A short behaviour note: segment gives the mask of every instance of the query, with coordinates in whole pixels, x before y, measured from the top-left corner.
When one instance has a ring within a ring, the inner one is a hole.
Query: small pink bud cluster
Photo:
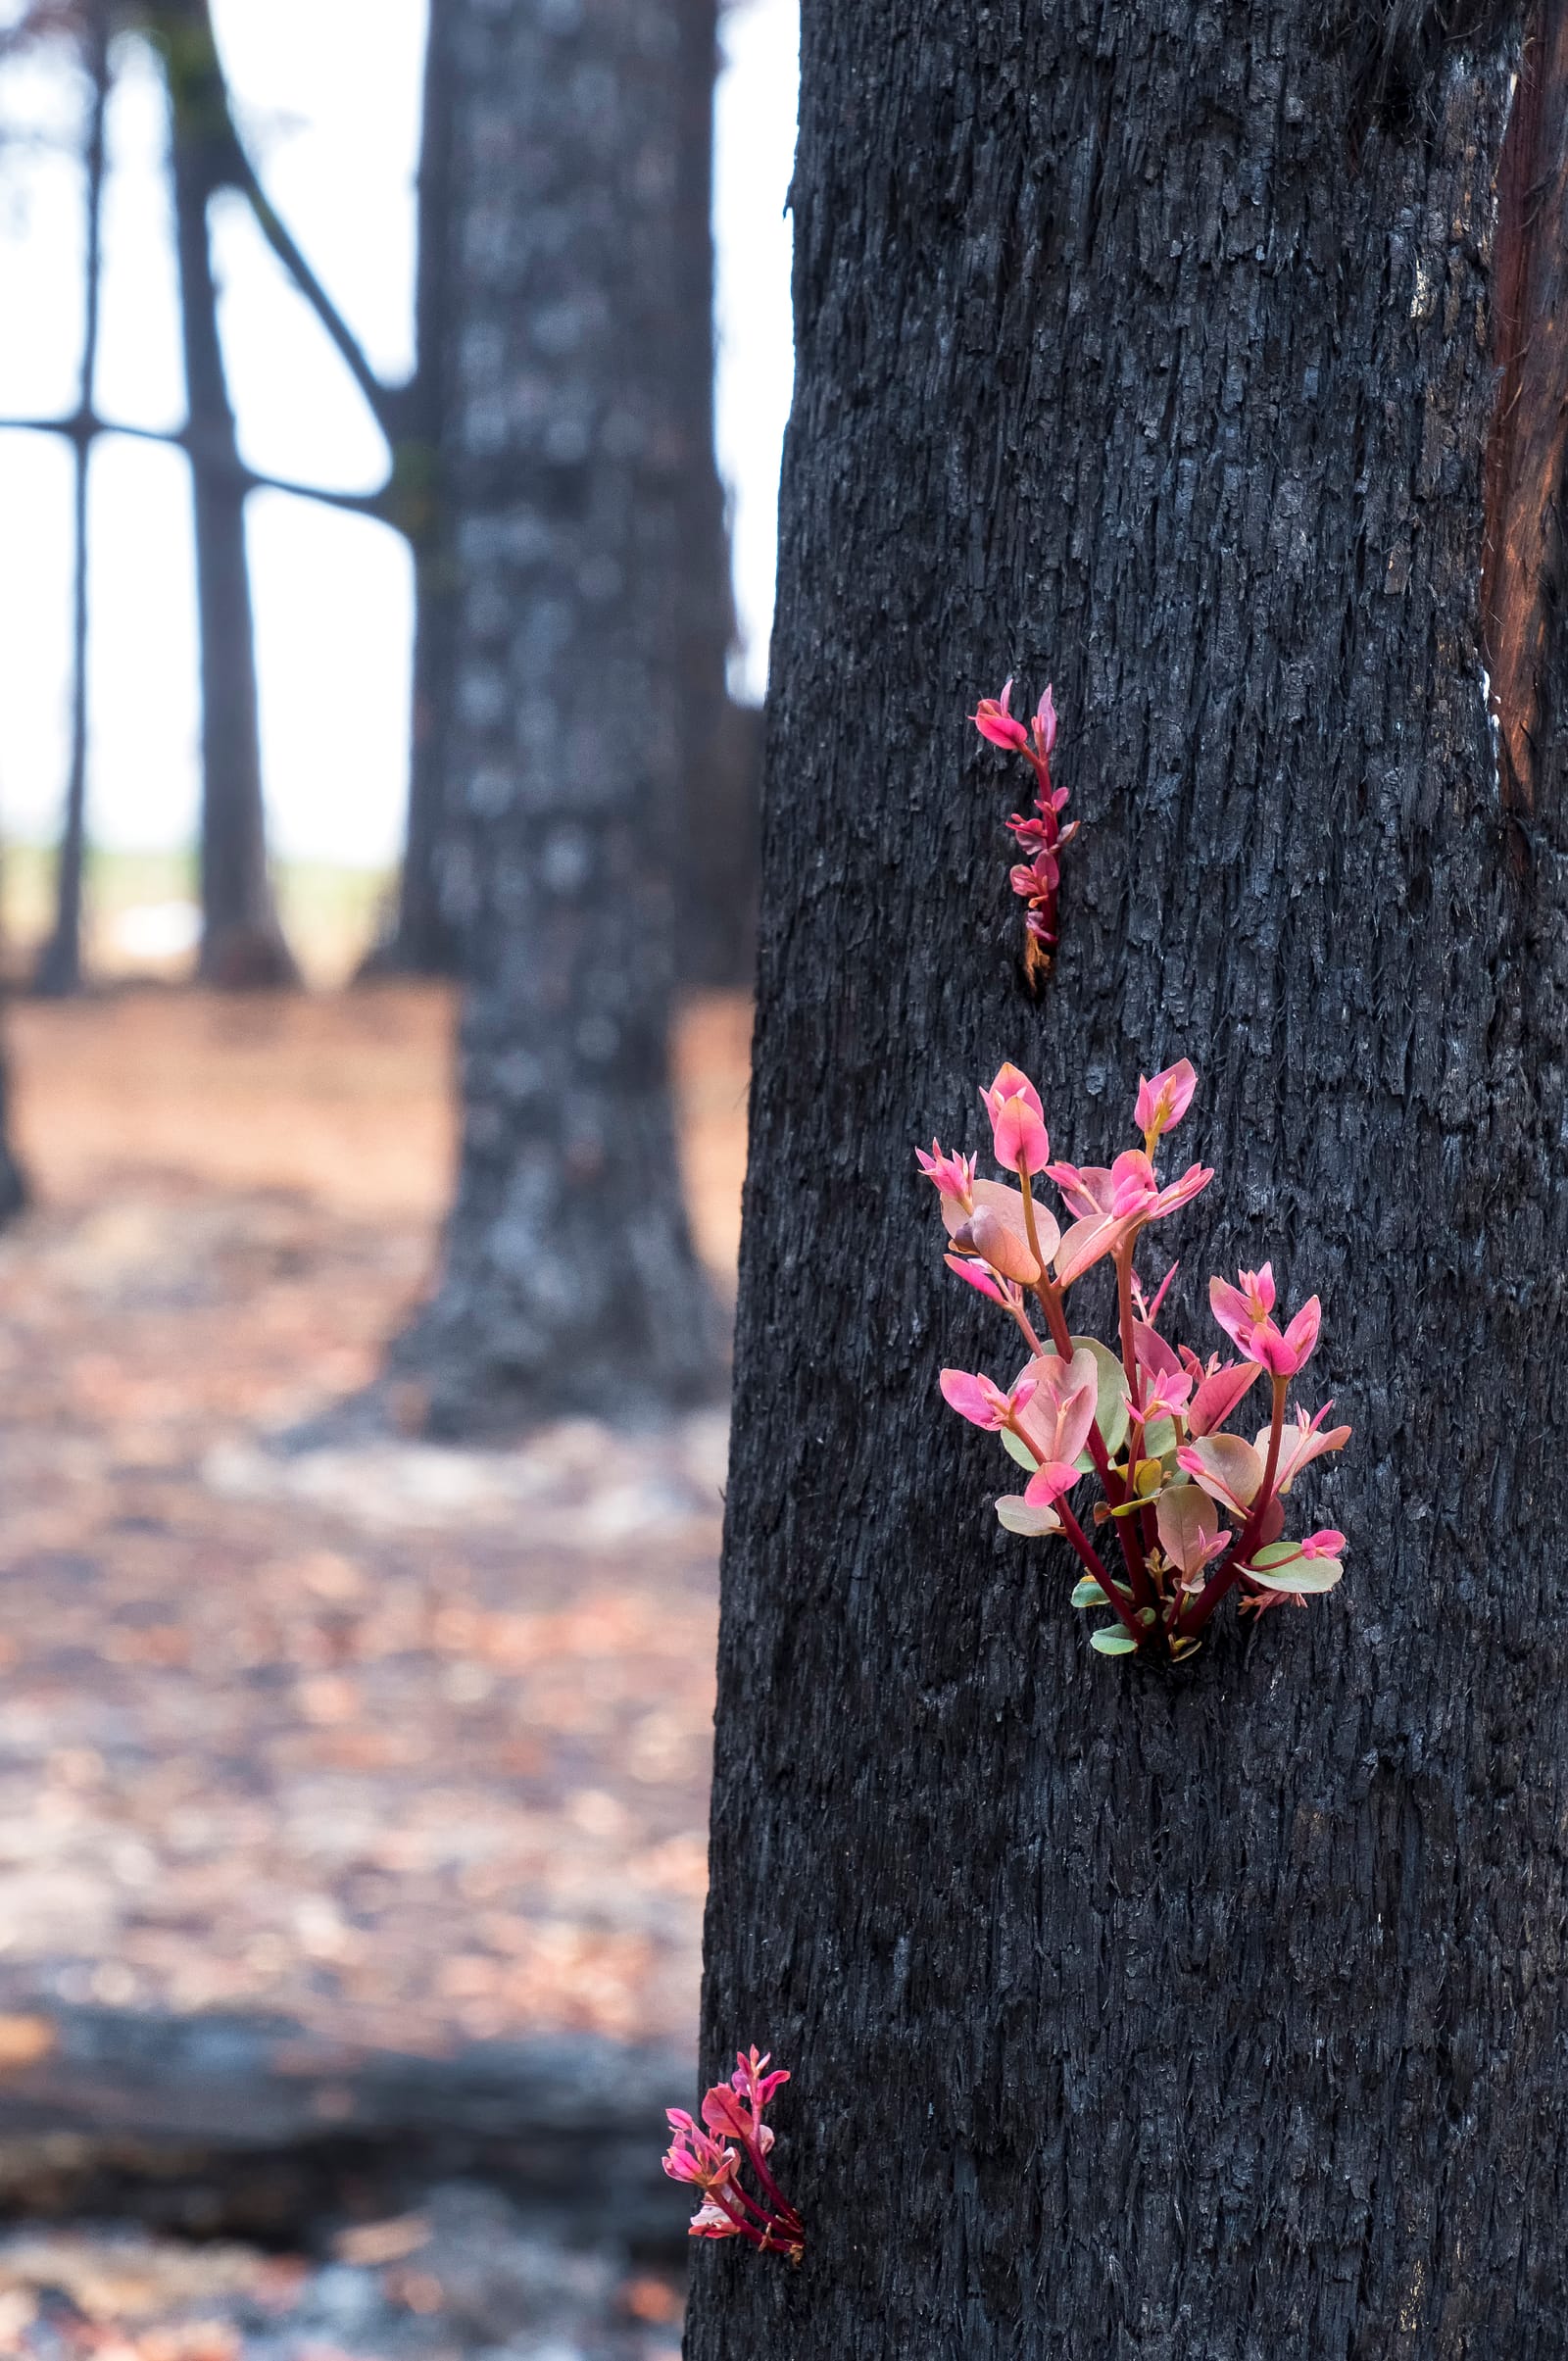
[[[771,2053],[759,2054],[756,2048],[737,2054],[737,2068],[728,2081],[710,2088],[701,2104],[701,2125],[685,2109],[666,2109],[673,2138],[662,2165],[668,2176],[701,2191],[700,2207],[690,2222],[690,2236],[710,2238],[743,2238],[760,2250],[779,2252],[798,2264],[805,2249],[805,2229],[802,2217],[777,2187],[766,2162],[776,2137],[763,2118],[766,2104],[790,2076],[785,2070],[766,2071]],[[754,2194],[739,2179],[743,2164],[749,2166],[760,2194]]]
[[[1036,796],[1034,815],[1012,814],[1007,823],[1023,859],[1010,869],[1011,890],[1028,906],[1025,923],[1025,971],[1032,985],[1048,974],[1057,939],[1057,902],[1060,849],[1077,833],[1077,821],[1062,827],[1059,816],[1068,799],[1068,790],[1053,788],[1050,763],[1058,729],[1052,689],[1049,684],[1029,726],[1012,716],[1009,710],[1012,681],[1009,677],[999,698],[981,700],[971,719],[982,737],[992,744],[1023,756],[1035,772]]]
[[[1222,1599],[1234,1590],[1251,1612],[1331,1589],[1341,1580],[1345,1537],[1332,1527],[1286,1539],[1286,1498],[1309,1463],[1348,1442],[1349,1427],[1325,1428],[1329,1407],[1290,1410],[1290,1386],[1315,1351],[1322,1314],[1315,1296],[1281,1326],[1271,1266],[1209,1282],[1211,1311],[1241,1356],[1228,1362],[1169,1342],[1156,1325],[1175,1264],[1150,1300],[1136,1266],[1151,1230],[1205,1190],[1214,1172],[1197,1161],[1166,1182],[1155,1165],[1161,1140],[1189,1111],[1199,1077],[1187,1058],[1140,1082],[1134,1119],[1143,1139],[1103,1167],[1053,1161],[1040,1095],[1016,1066],[1004,1065],[981,1096],[1005,1182],[978,1179],[974,1157],[917,1151],[920,1167],[937,1189],[951,1268],[1010,1315],[1029,1357],[1005,1387],[985,1374],[944,1369],[940,1388],[951,1408],[992,1433],[1029,1473],[1025,1490],[995,1502],[1000,1523],[1017,1536],[1063,1536],[1083,1565],[1073,1603],[1109,1608],[1112,1619],[1090,1634],[1104,1654],[1189,1656]],[[1064,1299],[1075,1281],[1107,1257],[1115,1270],[1118,1317],[1117,1349],[1071,1331]],[[1225,1430],[1262,1374],[1271,1380],[1271,1413],[1252,1441]],[[1102,1555],[1068,1500],[1092,1470],[1102,1491],[1089,1521],[1116,1546]],[[1032,1191],[1042,1175],[1057,1189],[1069,1219],[1063,1228]]]

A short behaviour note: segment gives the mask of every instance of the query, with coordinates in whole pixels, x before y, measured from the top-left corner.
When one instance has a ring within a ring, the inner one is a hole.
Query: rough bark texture
[[[206,0],[162,0],[149,21],[164,60],[171,103],[171,154],[192,467],[202,706],[201,978],[221,985],[247,987],[298,981],[273,910],[266,848],[253,620],[244,523],[244,486],[219,331],[207,215],[214,192],[231,182],[234,139]]]
[[[1391,12],[1380,41],[1289,0],[1144,0],[1140,7],[806,0],[796,217],[799,375],[786,463],[764,840],[763,938],[724,1589],[704,2056],[757,2039],[793,2067],[776,2161],[810,2229],[798,2272],[727,2246],[698,2250],[691,2361],[1147,2355],[1173,2361],[1558,2355],[1568,2313],[1564,1786],[1568,1604],[1559,1546],[1568,860],[1561,804],[1537,809],[1523,860],[1493,760],[1479,643],[1494,186],[1519,29],[1507,9]],[[1320,1288],[1327,1319],[1315,1373],[1357,1435],[1311,1503],[1351,1537],[1347,1581],[1328,1602],[1219,1633],[1188,1672],[1129,1675],[1088,1651],[1065,1552],[995,1529],[1002,1455],[937,1401],[937,1366],[1013,1366],[983,1306],[944,1281],[914,1141],[979,1145],[975,1083],[1014,1057],[1042,1083],[1058,1153],[1097,1159],[1124,1140],[1137,1074],[1187,1051],[1205,1068],[1187,1142],[1221,1173],[1173,1237],[1190,1332],[1206,1337],[1203,1274],[1271,1253],[1289,1302]],[[1086,826],[1067,858],[1060,959],[1038,1007],[1019,988],[1003,821],[1014,784],[959,717],[1016,666],[1032,695],[1053,672],[1065,725],[1057,765]]]
[[[84,164],[83,336],[77,408],[74,423],[73,603],[70,757],[63,822],[58,853],[54,922],[37,962],[33,988],[45,996],[68,996],[81,985],[81,933],[86,842],[88,592],[88,497],[91,445],[95,435],[94,393],[100,311],[101,216],[105,167],[105,122],[110,82],[108,8],[104,0],[83,0],[78,30],[88,88]]]
[[[668,862],[678,785],[682,480],[690,460],[672,388],[682,90],[679,0],[546,0],[522,10],[456,0],[452,31],[454,266],[447,306],[453,375],[442,463],[461,586],[454,618],[452,781],[442,890],[468,979],[463,1032],[464,1134],[460,1179],[438,1297],[397,1357],[425,1383],[437,1429],[503,1427],[576,1406],[627,1413],[694,1399],[713,1383],[715,1353],[710,1308],[689,1242],[675,1158],[665,1061],[673,931]]]

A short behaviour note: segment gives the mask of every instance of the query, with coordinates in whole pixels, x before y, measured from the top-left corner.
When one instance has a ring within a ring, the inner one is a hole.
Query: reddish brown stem
[[[771,2201],[780,2220],[800,2229],[805,2228],[796,2210],[777,2186],[763,2161],[760,2142],[743,2135],[742,2142],[751,2165],[765,2194]]]
[[[1141,1648],[1147,1636],[1131,1604],[1124,1599],[1065,1500],[1061,1499],[1055,1503],[1065,1536],[1079,1554],[1087,1570],[1100,1585],[1106,1600]]]
[[[1242,1580],[1242,1568],[1253,1548],[1272,1496],[1280,1449],[1289,1380],[1274,1375],[1271,1431],[1263,1477],[1247,1518],[1235,1543],[1193,1604],[1178,1615],[1176,1630],[1181,1637],[1202,1628],[1226,1596]]]

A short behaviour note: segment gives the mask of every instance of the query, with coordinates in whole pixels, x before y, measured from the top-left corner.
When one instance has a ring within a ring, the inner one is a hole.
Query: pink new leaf
[[[1044,1171],[1050,1158],[1050,1144],[1038,1092],[1021,1071],[1009,1063],[1003,1064],[991,1086],[980,1094],[992,1126],[995,1156],[1005,1169],[1027,1173],[1031,1177]]]
[[[1178,1449],[1177,1462],[1212,1499],[1245,1515],[1262,1483],[1264,1463],[1258,1451],[1241,1438],[1225,1434],[1210,1434]]]
[[[982,737],[993,744],[1010,751],[1025,751],[1029,742],[1029,733],[1025,723],[1011,716],[1008,710],[1012,683],[1010,676],[997,699],[981,699],[971,719]]]
[[[1190,1060],[1183,1058],[1150,1079],[1141,1076],[1134,1119],[1145,1137],[1146,1152],[1152,1156],[1161,1135],[1181,1120],[1190,1106],[1197,1084],[1197,1073]]]
[[[1196,1483],[1165,1488],[1154,1502],[1159,1541],[1171,1562],[1188,1578],[1197,1575],[1209,1558],[1225,1547],[1230,1535],[1221,1531],[1214,1503]]]
[[[1009,1392],[1004,1393],[989,1377],[949,1368],[940,1373],[940,1389],[949,1405],[969,1421],[991,1432],[1016,1423],[1036,1391],[1036,1380],[1027,1376],[1020,1378]]]
[[[1224,1425],[1260,1374],[1260,1366],[1257,1362],[1245,1361],[1218,1365],[1213,1362],[1199,1383],[1193,1396],[1187,1418],[1190,1433],[1194,1438],[1210,1433]]]

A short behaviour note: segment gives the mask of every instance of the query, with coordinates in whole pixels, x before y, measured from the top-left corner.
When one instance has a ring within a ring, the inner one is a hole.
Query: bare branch
[[[385,522],[402,531],[392,512],[391,479],[370,493],[355,493],[297,481],[257,470],[213,448],[187,429],[160,430],[103,419],[89,411],[51,417],[0,416],[0,432],[19,431],[54,434],[74,444],[88,444],[104,435],[116,435],[179,450],[197,464],[241,482],[247,491],[272,490]]]
[[[389,386],[370,366],[362,347],[269,199],[231,124],[232,173],[234,184],[247,200],[265,238],[282,264],[343,360],[389,444],[398,439],[405,388]]]

